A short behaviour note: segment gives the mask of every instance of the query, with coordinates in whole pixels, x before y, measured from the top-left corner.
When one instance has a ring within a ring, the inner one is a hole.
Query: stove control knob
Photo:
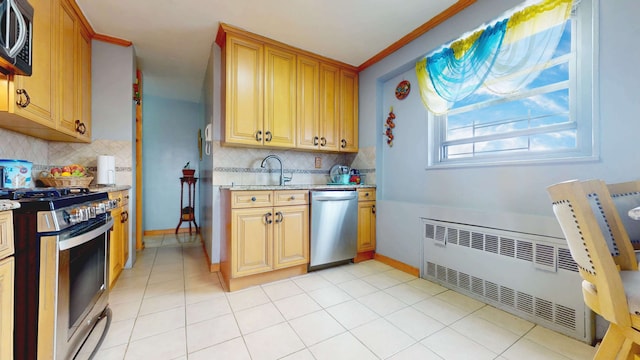
[[[80,208],[73,208],[69,210],[68,215],[68,222],[71,224],[76,224],[82,221],[82,212]]]

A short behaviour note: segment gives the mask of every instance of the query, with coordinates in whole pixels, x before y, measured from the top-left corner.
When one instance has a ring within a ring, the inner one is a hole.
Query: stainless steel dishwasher
[[[309,270],[314,270],[350,261],[356,256],[357,248],[357,224],[358,200],[357,191],[353,190],[337,191],[310,191],[311,205],[311,226],[310,249],[310,259]]]

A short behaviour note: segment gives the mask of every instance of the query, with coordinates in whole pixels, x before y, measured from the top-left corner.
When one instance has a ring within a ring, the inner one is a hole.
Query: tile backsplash
[[[213,165],[212,184],[217,185],[264,185],[277,184],[279,180],[279,166],[275,160],[269,160],[264,169],[260,167],[261,161],[268,155],[273,154],[277,155],[282,159],[285,175],[292,176],[291,184],[326,184],[329,180],[329,172],[332,166],[337,164],[346,165],[360,170],[365,176],[365,183],[370,184],[375,184],[375,147],[367,148],[361,148],[359,154],[305,152],[294,150],[284,150],[241,148],[221,146],[220,141],[214,141],[212,145]],[[316,169],[316,158],[320,158],[321,166]]]
[[[62,166],[75,163],[83,165],[91,172],[96,173],[97,155],[113,155],[116,160],[116,183],[120,185],[132,185],[133,181],[132,170],[132,141],[96,140],[89,144],[83,143],[72,143],[48,141],[0,128],[0,159],[18,159],[33,162],[33,179],[38,178],[40,172],[54,166]]]
[[[326,184],[329,180],[329,172],[332,166],[337,164],[346,165],[360,170],[366,184],[375,184],[376,179],[375,168],[375,147],[360,148],[359,154],[305,152],[294,150],[285,150],[238,148],[221,146],[220,141],[214,141],[212,145],[213,165],[212,184],[217,185],[257,185],[278,184],[279,168],[276,161],[270,160],[265,169],[260,167],[261,160],[270,154],[276,154],[282,159],[286,176],[293,175],[292,184]],[[95,174],[98,155],[113,155],[116,160],[116,183],[120,185],[133,185],[133,179],[132,141],[96,140],[89,144],[47,141],[0,128],[0,158],[27,160],[33,163],[33,179],[37,178],[40,172],[54,166],[62,166],[75,163],[81,164]],[[321,167],[315,168],[316,158],[320,158]]]

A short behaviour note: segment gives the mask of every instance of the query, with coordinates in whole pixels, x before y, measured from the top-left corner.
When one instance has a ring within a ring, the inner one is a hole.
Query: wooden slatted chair
[[[575,181],[568,181],[550,186],[547,190],[553,202],[553,210],[568,243],[569,249],[583,279],[582,290],[584,301],[593,311],[599,314],[610,323],[607,331],[594,357],[599,360],[624,359],[634,359],[640,352],[640,271],[628,270],[620,270],[614,261],[589,198],[592,184]],[[611,216],[616,219],[619,215],[615,213]]]
[[[638,258],[631,242],[621,217],[606,184],[601,180],[588,180],[581,183],[584,189],[587,193],[587,198],[593,211],[615,263],[619,266],[621,270],[638,270]],[[624,218],[629,218],[626,214]]]
[[[640,250],[640,221],[631,219],[628,215],[628,211],[633,208],[640,206],[640,180],[611,184],[607,185],[612,198],[627,233],[635,250]]]

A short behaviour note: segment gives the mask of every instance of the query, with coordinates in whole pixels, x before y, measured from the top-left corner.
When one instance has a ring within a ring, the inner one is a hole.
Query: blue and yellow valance
[[[546,0],[516,12],[509,17],[452,43],[439,51],[417,62],[416,71],[422,100],[429,110],[437,114],[445,113],[455,102],[463,99],[476,91],[479,87],[484,86],[491,91],[502,94],[511,93],[525,86],[535,79],[552,57],[563,33],[563,25],[571,14],[572,0]]]

